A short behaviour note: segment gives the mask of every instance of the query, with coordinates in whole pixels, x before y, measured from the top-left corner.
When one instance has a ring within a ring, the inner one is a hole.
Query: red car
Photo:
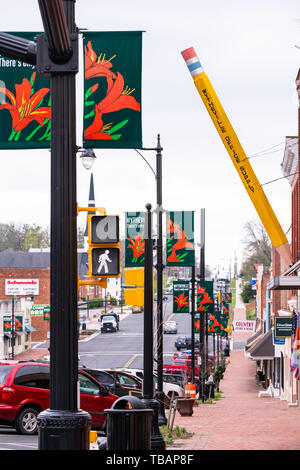
[[[39,413],[49,407],[49,388],[50,368],[49,364],[33,362],[0,361],[0,424],[11,425],[21,434],[36,434],[38,429],[37,426],[37,417]],[[109,409],[118,397],[108,392],[108,390],[83,370],[79,370],[78,375],[78,379],[80,383],[80,408],[91,415],[93,429],[100,429],[104,427],[105,423],[105,418],[104,409]]]

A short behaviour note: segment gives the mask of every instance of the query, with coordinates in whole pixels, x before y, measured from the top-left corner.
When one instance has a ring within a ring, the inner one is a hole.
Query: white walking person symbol
[[[107,262],[112,262],[108,255],[109,254],[109,250],[105,250],[105,251],[106,252],[99,256],[98,263],[99,261],[98,273],[100,273],[103,267],[105,273],[108,273],[108,266]]]

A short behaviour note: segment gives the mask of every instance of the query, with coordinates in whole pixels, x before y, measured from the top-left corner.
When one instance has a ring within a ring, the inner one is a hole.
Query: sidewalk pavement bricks
[[[201,404],[193,407],[193,415],[189,417],[183,417],[176,411],[174,426],[184,427],[186,431],[193,434],[192,438],[182,439],[175,439],[173,444],[167,446],[167,450],[267,450],[300,450],[300,411],[298,407],[289,407],[286,401],[266,396],[259,398],[257,393],[262,389],[255,380],[256,362],[244,356],[244,350],[231,350],[228,364],[223,378],[220,383],[221,398],[211,404]],[[232,342],[246,341],[246,339],[254,333],[242,333],[232,331]],[[234,309],[234,320],[245,320],[245,309],[240,306]]]

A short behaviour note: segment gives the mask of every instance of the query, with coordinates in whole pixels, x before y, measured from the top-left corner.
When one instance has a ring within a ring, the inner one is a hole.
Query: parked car
[[[129,393],[134,396],[141,398],[142,396],[142,392],[139,386],[139,383],[137,387],[136,381],[131,387],[132,381],[126,378],[126,384],[124,387],[124,376],[121,384],[116,378],[113,373],[109,373],[103,370],[99,369],[92,369],[81,365],[82,370],[83,370],[93,377],[102,385],[108,388],[111,393],[119,397],[129,395]]]
[[[121,386],[127,390],[127,394],[128,396],[130,391],[132,395],[133,390],[134,391],[138,392],[136,396],[141,396],[142,394],[142,380],[137,377],[136,377],[131,374],[127,373],[127,371],[122,371],[115,369],[105,369],[105,372],[109,373],[111,375],[118,381]]]
[[[174,344],[177,350],[179,351],[182,349],[191,349],[192,345],[192,338],[190,337],[184,336],[182,337],[178,337],[175,342]],[[199,339],[195,338],[194,342],[194,346],[195,348],[199,348],[200,344]]]
[[[13,361],[0,361],[0,423],[14,427],[18,433],[30,435],[37,433],[37,417],[39,413],[49,407],[49,395],[50,365],[46,363]],[[78,379],[80,383],[80,408],[87,412],[91,415],[93,429],[102,429],[105,425],[105,418],[104,409],[109,409],[118,397],[110,393],[107,388],[102,385],[83,370],[78,370]]]
[[[142,313],[144,311],[144,307],[140,306],[133,305],[132,309],[132,313]]]
[[[176,321],[167,321],[164,326],[164,333],[167,334],[177,334],[177,325]]]
[[[174,397],[179,396],[179,397],[184,396],[184,391],[183,387],[182,387],[177,384],[167,381],[163,381],[163,391],[165,395],[169,398],[171,398],[172,394],[173,391],[174,393]],[[143,380],[144,375],[144,371],[141,369],[122,369],[120,370],[125,370],[129,373],[135,376],[141,380]],[[155,389],[156,391],[157,389],[157,375],[153,373],[153,378]]]

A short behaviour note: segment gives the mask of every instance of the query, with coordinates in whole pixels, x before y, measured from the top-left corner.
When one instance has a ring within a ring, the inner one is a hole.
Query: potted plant
[[[181,416],[192,416],[193,414],[193,405],[194,399],[192,398],[184,398],[178,397],[176,401],[177,405],[177,409],[179,412]]]

